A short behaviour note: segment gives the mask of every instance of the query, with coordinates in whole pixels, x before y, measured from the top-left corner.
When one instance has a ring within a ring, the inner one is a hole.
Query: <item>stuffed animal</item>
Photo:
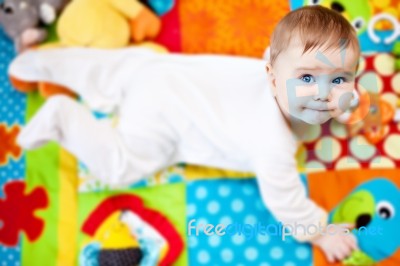
[[[60,45],[65,46],[80,46],[102,48],[118,48],[127,46],[131,42],[135,43],[154,38],[158,34],[161,24],[160,20],[153,12],[136,0],[73,0],[64,10],[60,16],[57,29]]]
[[[369,5],[370,0],[356,0],[352,1],[340,0],[304,0],[304,3],[313,5],[317,4],[331,9],[336,11],[342,14],[353,26],[356,30],[358,35],[362,34],[366,30],[369,21],[372,16],[372,11],[370,3]]]
[[[6,33],[14,42],[16,51],[20,52],[32,46],[40,43],[46,39],[47,35],[46,29],[41,25],[49,25],[55,21],[56,17],[65,5],[67,1],[65,0],[4,0],[0,5],[0,24]]]
[[[352,256],[344,261],[344,265],[358,265],[362,266],[373,265],[391,256],[397,251],[400,246],[400,232],[397,227],[400,223],[400,217],[398,214],[400,207],[400,191],[396,184],[385,178],[376,178],[362,184],[352,191],[330,214],[330,223],[339,224],[354,224],[356,228],[351,231],[356,237],[359,245],[360,251],[353,252]]]

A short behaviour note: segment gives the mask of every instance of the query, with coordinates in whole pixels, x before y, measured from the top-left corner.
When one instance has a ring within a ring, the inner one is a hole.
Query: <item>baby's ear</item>
[[[270,87],[272,93],[275,98],[276,96],[276,80],[272,66],[270,62],[267,62],[266,68],[268,83]]]

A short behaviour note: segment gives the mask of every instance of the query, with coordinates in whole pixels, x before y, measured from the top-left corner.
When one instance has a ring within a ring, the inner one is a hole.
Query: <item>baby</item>
[[[9,74],[18,79],[28,81],[44,81],[62,85],[78,93],[91,109],[117,113],[119,118],[115,127],[103,121],[96,120],[88,109],[67,96],[55,96],[49,99],[22,131],[18,138],[19,145],[27,149],[34,149],[50,141],[56,141],[86,164],[93,175],[114,187],[131,184],[168,166],[180,162],[224,168],[255,173],[263,201],[278,221],[286,224],[297,241],[308,241],[320,247],[330,261],[342,260],[357,248],[356,239],[350,234],[310,233],[305,229],[312,225],[326,229],[327,223],[327,212],[309,199],[297,172],[295,156],[298,143],[306,135],[311,125],[323,123],[342,114],[350,105],[358,59],[360,53],[356,33],[348,22],[338,13],[319,6],[300,8],[288,14],[277,26],[272,37],[266,77],[265,70],[266,61],[242,57],[165,54],[157,54],[143,48],[130,48],[115,50],[105,50],[78,48],[24,52],[10,65]]]

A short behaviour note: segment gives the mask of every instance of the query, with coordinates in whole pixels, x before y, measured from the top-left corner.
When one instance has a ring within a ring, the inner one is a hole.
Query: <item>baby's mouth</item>
[[[331,112],[335,110],[333,109],[317,109],[305,107],[301,108],[304,110],[305,109],[314,110],[312,111],[327,112]]]

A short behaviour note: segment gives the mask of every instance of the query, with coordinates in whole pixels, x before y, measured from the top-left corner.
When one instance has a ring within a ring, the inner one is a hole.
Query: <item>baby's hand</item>
[[[316,239],[312,241],[312,244],[317,245],[323,252],[327,258],[330,263],[337,261],[341,261],[350,256],[353,250],[358,250],[357,240],[355,236],[351,233],[345,234],[330,234],[326,233],[325,235],[321,235]]]

